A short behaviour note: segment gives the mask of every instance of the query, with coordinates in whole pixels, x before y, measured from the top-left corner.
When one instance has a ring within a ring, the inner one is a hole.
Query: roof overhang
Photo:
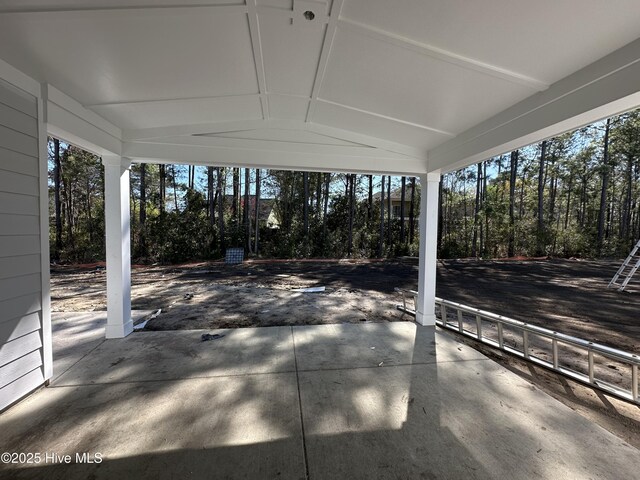
[[[632,0],[622,0],[611,6],[595,0],[569,2],[513,0],[462,1],[308,0],[173,0],[0,0],[0,77],[10,82],[39,86],[49,132],[99,154],[123,155],[138,161],[415,175],[458,168],[640,105],[640,4]],[[312,22],[304,17],[306,10],[316,13]]]

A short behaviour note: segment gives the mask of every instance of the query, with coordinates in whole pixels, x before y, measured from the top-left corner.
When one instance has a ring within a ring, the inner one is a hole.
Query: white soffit
[[[0,16],[0,57],[38,80],[53,84],[85,105],[119,102],[219,96],[258,93],[247,15],[241,12],[229,13],[216,7],[178,8],[118,9],[6,14]]]
[[[456,134],[537,91],[531,88],[469,69],[339,27],[334,44],[334,51],[320,93],[320,99],[326,100],[380,114],[445,132]]]
[[[640,7],[638,0],[616,0],[612,1],[592,0],[486,0],[479,1],[461,0],[347,0],[342,10],[342,20],[355,22],[481,62],[551,84],[636,39],[639,35]]]

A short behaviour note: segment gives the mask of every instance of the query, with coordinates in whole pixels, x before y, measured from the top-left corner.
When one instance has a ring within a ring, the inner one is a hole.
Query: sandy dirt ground
[[[248,261],[239,265],[226,265],[218,262],[171,266],[137,266],[132,271],[132,308],[162,312],[146,324],[146,330],[207,329],[259,326],[402,321],[410,318],[394,308],[400,300],[393,287],[417,289],[417,259],[404,259],[399,261]],[[605,288],[621,261],[541,260],[498,260],[494,261],[454,260],[439,261],[437,295],[443,298],[631,352],[640,355],[640,275],[622,292]],[[506,354],[475,346],[485,353],[581,413],[640,448],[640,408],[605,395]],[[104,265],[52,266],[52,306],[54,311],[86,311],[106,309]],[[601,359],[595,372],[613,384],[628,386],[631,377],[623,365]],[[530,339],[532,353],[550,360],[550,342],[535,337]],[[572,348],[560,348],[561,359],[584,371],[585,362]],[[507,343],[517,347],[522,343],[519,335],[506,331]],[[323,286],[325,291],[310,293],[299,290]],[[473,330],[473,318],[464,324]],[[449,311],[449,321],[456,320]]]

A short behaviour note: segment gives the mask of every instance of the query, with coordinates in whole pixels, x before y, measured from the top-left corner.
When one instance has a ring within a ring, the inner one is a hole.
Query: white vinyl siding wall
[[[42,272],[40,226],[38,112],[36,98],[0,80],[0,411],[44,383],[42,319]]]

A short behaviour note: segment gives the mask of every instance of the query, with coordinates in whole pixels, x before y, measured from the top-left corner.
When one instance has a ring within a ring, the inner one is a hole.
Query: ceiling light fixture
[[[303,15],[306,20],[312,21],[315,17],[315,15],[313,11],[308,10],[304,12]]]

